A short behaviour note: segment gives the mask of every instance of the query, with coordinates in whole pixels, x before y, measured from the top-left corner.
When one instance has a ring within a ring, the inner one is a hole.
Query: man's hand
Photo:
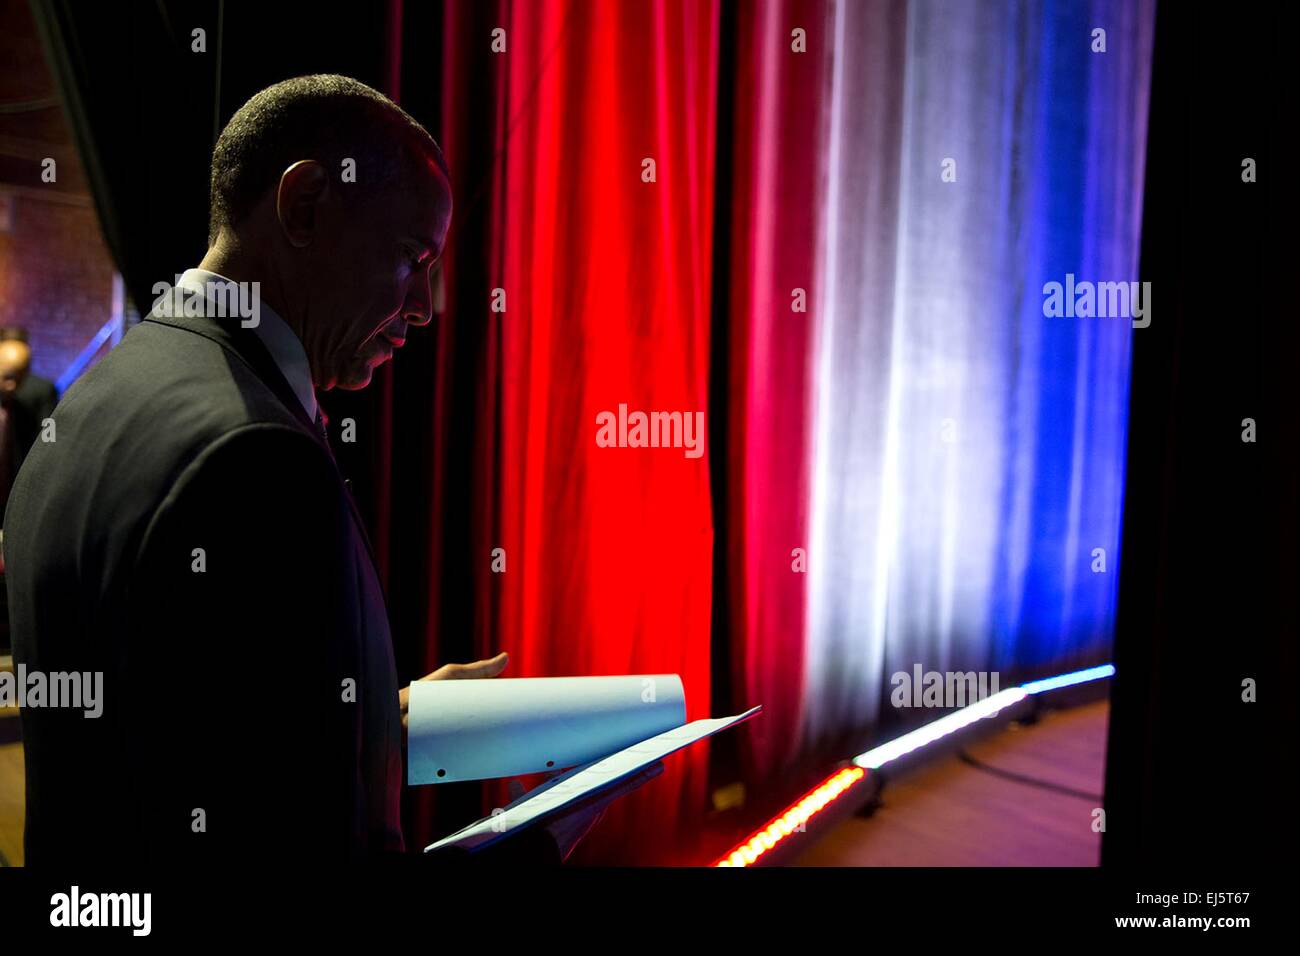
[[[545,829],[550,833],[556,844],[562,861],[568,858],[574,848],[602,818],[606,809],[617,799],[637,789],[645,783],[661,774],[664,770],[662,761],[658,761],[608,789],[594,794],[575,804],[545,825]],[[518,779],[509,781],[508,789],[513,801],[506,809],[547,788],[554,780],[543,783],[532,792],[525,793]],[[551,777],[559,776],[562,772],[555,772]]]
[[[421,678],[422,681],[441,680],[478,679],[497,677],[508,665],[508,653],[502,652],[493,658],[465,664],[454,663],[444,665],[437,670]],[[408,722],[409,700],[410,686],[399,690],[399,702],[402,727],[406,729]]]
[[[663,765],[660,761],[629,777],[625,780],[578,803],[545,825],[556,843],[562,860],[568,857],[574,848],[602,817],[607,807],[620,797],[634,790],[663,772]],[[454,663],[445,665],[419,680],[448,680],[492,678],[498,676],[508,665],[508,653],[502,652],[492,658],[465,664]],[[398,691],[402,726],[406,730],[408,722],[410,686]],[[513,779],[508,786],[513,805],[521,801],[525,795],[521,784]],[[554,771],[552,778],[560,776],[563,771]],[[549,784],[543,783],[538,789],[545,789]]]

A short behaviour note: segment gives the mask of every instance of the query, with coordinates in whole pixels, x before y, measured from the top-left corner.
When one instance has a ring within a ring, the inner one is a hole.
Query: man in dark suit
[[[6,518],[5,547],[16,663],[41,671],[103,671],[102,717],[90,720],[77,710],[28,707],[23,713],[28,788],[26,846],[29,863],[138,861],[179,864],[336,861],[404,850],[399,815],[405,694],[399,692],[383,595],[364,530],[330,452],[313,387],[360,389],[409,334],[431,320],[430,269],[442,251],[451,211],[449,180],[440,150],[426,131],[392,102],[352,79],[319,75],[286,81],[257,94],[235,114],[217,142],[212,160],[210,247],[202,263],[161,292],[153,310],[109,355],[68,390],[54,415],[57,441],[38,444],[16,481]],[[562,821],[498,843],[500,859],[559,860],[589,827],[607,798]],[[450,665],[429,678],[495,676],[506,664],[501,656],[471,665]]]
[[[0,650],[8,651],[11,645],[6,590],[3,586],[3,516],[16,475],[26,456],[52,414],[58,398],[55,386],[47,380],[31,373],[31,352],[25,328],[2,328],[0,332]]]
[[[36,440],[44,423],[51,415],[59,397],[52,382],[31,373],[31,352],[24,329],[0,329],[0,521],[7,502],[12,483],[28,451]]]

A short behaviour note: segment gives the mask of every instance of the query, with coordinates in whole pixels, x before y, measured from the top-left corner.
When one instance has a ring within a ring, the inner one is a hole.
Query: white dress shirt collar
[[[310,419],[315,420],[318,408],[308,359],[303,345],[284,319],[262,300],[259,304],[259,320],[254,330],[299,400]],[[204,292],[208,283],[232,283],[230,279],[204,269],[192,268],[181,275],[176,283],[178,287]]]

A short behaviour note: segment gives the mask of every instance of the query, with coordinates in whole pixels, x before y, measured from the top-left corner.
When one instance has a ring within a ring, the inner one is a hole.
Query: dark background
[[[1260,862],[1289,863],[1295,850],[1294,776],[1296,748],[1297,538],[1297,396],[1296,192],[1284,150],[1283,123],[1296,116],[1294,54],[1286,49],[1281,6],[1233,7],[1161,2],[1157,10],[1140,275],[1153,283],[1153,324],[1134,335],[1127,485],[1106,788],[1107,829],[1103,842],[1103,866],[1150,864],[1211,867],[1218,874],[1254,874]],[[1243,157],[1257,160],[1257,183],[1245,185],[1240,177]],[[1246,705],[1240,698],[1245,677],[1258,683],[1258,703]],[[1241,442],[1245,417],[1256,421],[1256,443]]]

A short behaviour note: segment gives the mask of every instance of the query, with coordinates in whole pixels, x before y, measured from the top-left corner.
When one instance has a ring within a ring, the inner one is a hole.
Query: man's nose
[[[425,270],[413,283],[403,310],[402,317],[414,326],[426,326],[432,319],[432,298],[430,282],[431,268]]]

